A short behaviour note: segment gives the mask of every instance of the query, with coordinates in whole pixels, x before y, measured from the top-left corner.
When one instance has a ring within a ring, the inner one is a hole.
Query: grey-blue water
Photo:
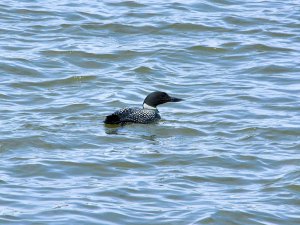
[[[159,225],[214,224],[294,225],[300,223],[300,2],[291,0],[285,1],[246,1],[224,0],[188,1],[25,1],[10,0],[0,2],[0,224],[30,225],[155,224]],[[186,101],[175,103],[169,103],[159,107],[162,119],[158,124],[146,125],[129,125],[122,127],[106,127],[103,123],[105,116],[124,106],[141,106],[146,94],[159,89]]]

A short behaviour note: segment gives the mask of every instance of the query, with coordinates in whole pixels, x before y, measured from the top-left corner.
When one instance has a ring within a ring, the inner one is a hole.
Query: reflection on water
[[[110,134],[118,134],[118,130],[122,128],[122,126],[117,124],[106,124],[104,125],[105,131],[105,133],[109,135]]]
[[[128,124],[123,126],[117,125],[105,125],[105,133],[108,135],[123,135],[128,136],[133,135],[139,137],[139,139],[143,140],[150,141],[154,144],[157,144],[157,136],[151,129],[151,127],[149,130],[149,125],[139,124],[136,126],[146,126],[145,129],[139,129],[136,127],[131,128],[133,129],[125,129],[129,126]],[[138,129],[138,133],[136,133],[136,130]]]

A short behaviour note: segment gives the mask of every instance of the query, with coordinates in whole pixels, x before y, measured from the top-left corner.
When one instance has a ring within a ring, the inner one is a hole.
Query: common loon
[[[104,122],[106,124],[124,124],[129,122],[134,123],[139,123],[146,124],[156,122],[161,118],[159,114],[159,112],[157,108],[156,109],[157,105],[163,104],[169,102],[177,102],[182,101],[182,99],[169,96],[168,94],[164,92],[157,91],[149,94],[145,99],[143,103],[143,108],[136,108],[138,107],[130,108],[125,108],[121,109],[106,117],[106,118]]]

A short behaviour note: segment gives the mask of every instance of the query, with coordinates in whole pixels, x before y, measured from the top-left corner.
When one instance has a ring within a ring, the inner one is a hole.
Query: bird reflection
[[[104,124],[104,130],[107,135],[125,135],[132,136],[132,135],[140,137],[140,138],[148,141],[155,142],[157,141],[157,135],[152,133],[156,132],[154,128],[153,130],[153,126],[147,125],[139,125],[137,126],[133,125],[129,126],[125,126],[113,124]],[[134,131],[131,129],[132,127],[134,130]]]

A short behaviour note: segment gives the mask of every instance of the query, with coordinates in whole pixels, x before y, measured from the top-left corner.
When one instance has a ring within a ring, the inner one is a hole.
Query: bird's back
[[[143,109],[137,108],[123,108],[106,117],[104,123],[111,124],[120,124],[129,122],[138,123],[145,123],[143,124],[152,123],[158,121],[160,118],[160,114],[159,116],[158,110]]]

